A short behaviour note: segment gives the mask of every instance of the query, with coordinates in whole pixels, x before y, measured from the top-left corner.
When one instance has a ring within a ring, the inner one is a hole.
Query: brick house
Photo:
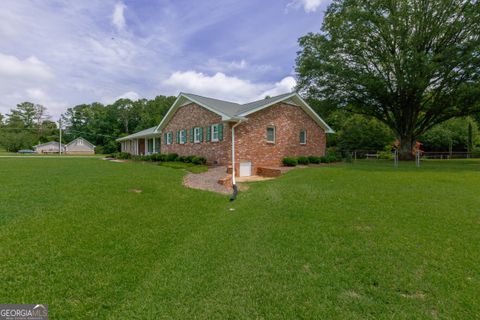
[[[160,151],[164,153],[176,153],[183,156],[194,155],[205,157],[210,165],[231,165],[233,156],[236,175],[245,176],[256,174],[259,167],[280,167],[283,158],[289,156],[324,156],[326,146],[326,134],[334,132],[308,105],[297,93],[289,93],[244,104],[240,104],[186,93],[181,93],[158,126],[117,140],[121,142],[122,151],[134,154],[147,154]]]

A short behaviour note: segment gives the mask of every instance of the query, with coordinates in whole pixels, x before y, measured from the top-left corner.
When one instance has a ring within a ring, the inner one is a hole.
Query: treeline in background
[[[158,96],[153,99],[142,99],[134,101],[127,99],[120,99],[111,104],[105,105],[100,103],[82,104],[68,109],[61,117],[63,133],[62,142],[66,143],[80,136],[97,146],[96,153],[112,153],[117,151],[119,146],[114,139],[157,125],[166,113],[176,98],[172,96]],[[49,116],[47,108],[41,105],[28,102],[19,104],[6,115],[0,115],[0,146],[10,152],[15,152],[21,149],[30,149],[36,144],[59,140],[59,123],[55,121]]]
[[[142,99],[135,101],[127,99],[120,99],[111,104],[105,105],[99,103],[83,104],[70,108],[62,115],[63,141],[66,143],[80,136],[97,146],[95,152],[108,154],[118,151],[119,146],[115,139],[159,124],[161,120],[175,100],[173,96],[160,96],[153,99]],[[311,105],[337,133],[328,136],[328,147],[336,151],[345,153],[357,150],[383,150],[391,148],[395,142],[395,136],[391,129],[378,120],[361,115],[352,113],[317,100],[308,100]],[[46,107],[29,102],[24,102],[11,109],[10,114],[0,115],[0,146],[11,152],[15,152],[21,149],[30,149],[37,144],[50,141],[59,141],[59,131],[58,122],[52,120]],[[480,151],[479,123],[480,116],[474,117],[453,118],[428,130],[419,140],[423,144],[422,149],[426,151],[443,151],[471,152]]]

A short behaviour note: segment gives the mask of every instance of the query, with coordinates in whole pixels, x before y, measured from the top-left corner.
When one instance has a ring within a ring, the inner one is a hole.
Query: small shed
[[[74,154],[81,155],[90,155],[95,153],[95,147],[93,144],[81,137],[79,137],[70,142],[70,143],[66,144],[65,149],[65,153],[67,154],[76,155]]]
[[[61,147],[62,153],[63,153],[65,146],[64,144],[60,144],[59,142],[55,141],[51,141],[41,144],[39,144],[35,146],[33,146],[33,149],[39,154],[46,154],[59,153]]]

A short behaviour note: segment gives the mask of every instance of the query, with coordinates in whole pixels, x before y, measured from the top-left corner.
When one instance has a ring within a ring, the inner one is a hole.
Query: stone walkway
[[[189,173],[184,177],[183,184],[188,187],[196,189],[200,189],[205,190],[216,192],[224,194],[232,194],[232,189],[224,186],[218,183],[218,180],[225,177],[227,168],[224,166],[210,167],[207,172],[198,174]]]

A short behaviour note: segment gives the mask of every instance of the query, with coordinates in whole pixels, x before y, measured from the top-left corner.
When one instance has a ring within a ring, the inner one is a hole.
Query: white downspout
[[[232,166],[232,184],[235,185],[236,185],[236,181],[235,176],[236,175],[235,170],[235,130],[234,130],[236,126],[238,126],[242,121],[243,120],[239,120],[236,124],[232,126]]]

